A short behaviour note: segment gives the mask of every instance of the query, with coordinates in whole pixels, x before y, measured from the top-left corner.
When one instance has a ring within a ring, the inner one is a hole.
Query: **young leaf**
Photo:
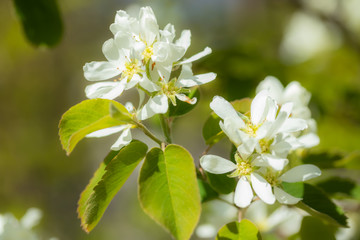
[[[61,38],[63,31],[63,26],[58,6],[56,0],[34,0],[30,1],[26,0],[14,0],[14,3],[18,17],[19,17],[23,27],[25,33],[27,38],[30,42],[36,46],[43,45],[51,47],[58,43]]]
[[[224,137],[225,135],[221,129],[219,125],[220,120],[221,120],[215,113],[211,113],[211,114],[204,124],[202,132],[204,140],[207,145],[212,145],[216,143]]]
[[[126,109],[126,108],[119,103],[111,100],[103,99],[92,99],[90,100],[86,100],[72,107],[63,115],[59,125],[59,132],[60,138],[63,148],[67,152],[68,156],[72,151],[78,142],[82,139],[88,134],[95,131],[102,129],[119,125],[126,123],[131,123],[131,115]],[[110,103],[116,106],[117,110],[122,112],[122,118],[116,118],[111,117],[110,112]]]
[[[251,105],[252,100],[249,98],[243,98],[243,99],[232,101],[231,103],[235,110],[243,114],[244,114],[250,111]]]
[[[301,239],[308,240],[316,240],[321,239],[334,240],[336,239],[333,232],[334,228],[331,226],[325,224],[320,220],[316,218],[309,216],[305,216],[302,221],[300,232]]]
[[[86,232],[89,232],[97,225],[109,204],[115,195],[120,189],[139,163],[144,157],[147,151],[147,145],[139,141],[132,141],[131,143],[123,148],[118,152],[111,152],[106,158],[94,175],[90,182],[81,195],[78,205],[78,213],[81,220],[81,225]]]
[[[360,194],[359,196],[360,186],[355,181],[349,178],[331,177],[319,183],[317,183],[317,187],[321,188],[324,191],[328,194],[332,196],[337,196],[354,198],[355,199],[360,200]]]
[[[346,227],[347,225],[347,218],[344,214],[340,207],[334,204],[322,190],[314,186],[304,183],[304,189],[303,200],[296,205],[298,207],[306,211],[315,217],[319,217],[331,223],[339,226]]]
[[[244,219],[240,222],[235,221],[227,224],[220,229],[216,237],[216,240],[261,240],[261,236],[259,231],[255,225],[250,221],[246,219]]]
[[[195,171],[193,159],[186,149],[177,145],[168,145],[164,151],[158,148],[153,148],[147,155],[144,163],[141,169],[139,179],[139,200],[144,211],[157,222],[171,233],[177,240],[185,240],[189,239],[199,219],[201,206],[200,201],[200,196]]]
[[[214,174],[207,172],[206,171],[206,175],[210,185],[213,189],[219,193],[224,194],[228,194],[234,191],[236,186],[237,182],[235,178],[229,178],[228,175],[227,177],[228,173],[222,174]]]
[[[169,117],[175,117],[183,115],[191,111],[196,106],[199,101],[200,97],[200,93],[198,89],[199,88],[193,88],[189,94],[185,94],[191,99],[195,97],[196,99],[197,97],[197,101],[195,104],[191,104],[178,100],[176,102],[176,106],[173,106],[173,104],[169,104]]]

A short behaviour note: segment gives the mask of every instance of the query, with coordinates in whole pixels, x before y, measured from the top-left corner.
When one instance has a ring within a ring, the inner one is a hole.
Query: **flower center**
[[[242,161],[237,163],[237,169],[227,176],[230,177],[237,177],[250,175],[253,171],[253,168],[250,163],[249,163],[245,161]]]
[[[153,47],[151,46],[147,46],[142,53],[143,57],[143,60],[145,64],[150,60],[152,55],[153,55]]]
[[[270,145],[272,144],[273,140],[274,139],[269,140],[263,139],[262,138],[259,142],[261,149],[261,153],[269,153],[270,151]]]
[[[245,127],[246,128],[240,129],[244,132],[253,137],[257,136],[256,135],[257,130],[258,130],[261,125],[262,124],[255,125],[250,122],[247,122]]]
[[[272,173],[268,173],[265,178],[268,183],[272,186],[277,186],[281,184],[281,182],[277,177],[276,175]]]
[[[142,71],[138,60],[136,59],[125,63],[125,70],[123,71],[123,75],[127,77],[128,77],[128,81],[132,79],[133,75],[141,72]]]

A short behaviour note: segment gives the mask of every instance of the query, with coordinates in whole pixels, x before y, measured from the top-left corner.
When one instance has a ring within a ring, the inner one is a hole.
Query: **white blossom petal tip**
[[[201,167],[207,171],[208,172],[216,174],[221,174],[226,173],[232,171],[236,169],[236,165],[232,162],[228,160],[218,156],[214,155],[203,155],[205,156],[201,157],[200,162]]]
[[[246,177],[244,177],[244,176],[240,178],[238,182],[235,190],[234,201],[235,205],[242,208],[245,208],[249,206],[252,200],[254,195],[252,190],[251,186]]]
[[[280,180],[287,182],[299,182],[308,180],[317,177],[321,175],[321,171],[317,166],[310,164],[303,164],[305,165],[300,165],[293,168],[281,175]]]
[[[272,187],[263,177],[256,173],[252,173],[251,176],[251,180],[252,186],[255,192],[260,199],[264,202],[268,204],[272,204],[275,203],[275,197],[272,191]]]

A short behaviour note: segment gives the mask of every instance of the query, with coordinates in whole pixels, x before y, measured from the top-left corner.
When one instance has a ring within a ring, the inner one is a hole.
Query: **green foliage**
[[[95,131],[127,123],[131,123],[131,116],[124,106],[117,102],[111,100],[101,99],[93,99],[89,100],[86,100],[72,107],[63,115],[59,125],[59,134],[63,149],[66,151],[68,155],[70,154],[78,142],[88,134]],[[110,114],[110,107],[111,105],[114,112],[114,107],[116,107],[117,111],[122,113],[120,118],[119,113],[116,113],[114,119]]]
[[[200,179],[197,179],[198,183],[201,200],[202,203],[205,202],[212,200],[218,197],[219,195],[208,183]]]
[[[237,182],[235,178],[229,178],[227,173],[223,174],[214,174],[207,172],[206,171],[206,175],[209,183],[212,188],[219,193],[224,194],[228,194],[234,191],[236,186]]]
[[[19,18],[21,22],[26,36],[29,41],[36,46],[44,45],[50,47],[56,45],[60,40],[62,36],[63,32],[63,26],[60,14],[56,0],[35,0],[31,1],[25,0],[14,0],[14,4]]]
[[[251,102],[253,101],[249,98],[243,98],[243,99],[232,101],[231,103],[235,110],[243,114],[245,114],[249,112],[251,107]]]
[[[341,153],[321,152],[310,153],[304,157],[303,162],[305,163],[317,165],[319,167],[324,169],[329,168],[344,168],[358,170],[360,169],[360,151],[355,151],[348,154]]]
[[[81,195],[78,204],[78,213],[81,220],[81,225],[86,232],[89,232],[97,225],[109,204],[115,195],[120,189],[139,163],[144,157],[147,151],[147,145],[139,141],[132,141],[131,143],[123,148],[118,152],[111,152],[100,166]]]
[[[202,132],[204,140],[207,145],[212,145],[216,143],[224,137],[225,135],[221,129],[219,125],[220,120],[221,120],[215,113],[211,113],[211,114],[204,124]]]
[[[176,101],[176,106],[169,104],[169,114],[168,112],[169,117],[177,117],[185,114],[189,112],[193,109],[195,108],[195,107],[198,103],[200,99],[200,91],[197,89],[199,88],[194,88],[189,92],[191,93],[186,94],[190,99],[195,98],[193,97],[197,98],[197,102],[195,104],[191,104],[181,101]]]
[[[316,185],[328,194],[332,196],[338,196],[354,198],[355,199],[360,200],[360,187],[354,180],[347,178],[335,177],[331,177],[319,183]]]
[[[227,224],[220,229],[216,237],[216,240],[257,240],[261,239],[261,236],[259,231],[255,225],[250,221],[244,218],[241,222],[237,222],[235,221]]]
[[[309,216],[307,216],[303,218],[300,231],[300,236],[302,240],[317,240],[319,239],[334,240],[336,239],[334,235],[334,228],[331,226],[327,225],[319,219]]]
[[[176,239],[182,240],[189,239],[199,219],[201,207],[199,190],[196,178],[194,162],[190,154],[183,147],[176,145],[168,145],[164,151],[158,148],[153,148],[147,155],[144,163],[141,169],[139,179],[139,200],[144,211],[162,226],[168,230]]]
[[[322,218],[330,223],[340,226],[345,227],[347,226],[347,218],[344,214],[340,207],[334,204],[330,199],[322,190],[317,187],[308,184],[304,184],[303,189],[304,189],[303,200],[299,203],[296,206],[306,211],[313,216]]]

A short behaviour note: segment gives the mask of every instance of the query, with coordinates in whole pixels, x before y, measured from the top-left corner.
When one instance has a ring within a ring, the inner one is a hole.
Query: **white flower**
[[[319,138],[316,134],[316,122],[311,117],[311,112],[308,106],[309,102],[311,98],[311,93],[306,90],[299,82],[295,81],[291,82],[284,88],[280,81],[276,78],[272,76],[268,76],[261,82],[259,84],[256,90],[257,93],[267,89],[269,96],[276,100],[277,103],[281,105],[288,102],[292,102],[293,104],[292,117],[297,118],[305,119],[309,127],[306,131],[302,133],[299,140],[303,145],[303,147],[309,148],[315,146],[319,144]]]
[[[201,167],[207,171],[214,174],[222,174],[232,172],[229,176],[232,177],[240,177],[235,190],[234,202],[238,207],[244,208],[250,205],[254,196],[253,191],[254,190],[258,197],[263,201],[268,204],[272,204],[275,202],[275,198],[272,192],[272,188],[270,184],[259,174],[255,171],[254,166],[251,165],[251,162],[244,161],[240,161],[236,164],[230,161],[215,155],[206,155],[200,158],[200,163]]]
[[[211,53],[211,49],[207,47],[201,52],[185,60],[180,61],[185,54],[190,44],[191,34],[189,30],[183,30],[179,38],[174,43],[175,35],[175,27],[171,24],[167,24],[163,30],[160,30],[153,10],[149,7],[141,7],[139,14],[139,20],[130,17],[123,11],[118,11],[115,18],[115,22],[110,27],[110,28],[114,35],[119,33],[130,35],[137,43],[137,49],[141,50],[141,55],[139,59],[143,61],[144,65],[149,63],[152,69],[158,72],[159,76],[163,79],[169,79],[172,69],[174,65],[180,65],[193,62]]]
[[[237,159],[237,164],[216,155],[206,155],[200,158],[200,164],[203,169],[214,174],[222,174],[232,172],[228,177],[240,177],[235,190],[234,201],[236,205],[243,208],[249,206],[254,196],[253,190],[262,201],[268,204],[273,204],[276,200],[283,204],[295,204],[302,199],[293,196],[285,192],[285,191],[279,187],[282,182],[291,182],[289,183],[305,181],[321,175],[321,172],[319,168],[310,164],[301,165],[293,168],[278,177],[271,171],[269,171],[265,178],[262,176],[264,169],[259,169],[250,161],[245,161]]]
[[[116,151],[120,150],[120,149],[129,144],[132,140],[131,129],[135,126],[132,124],[124,124],[117,126],[103,129],[99,130],[96,131],[86,135],[87,138],[99,138],[108,136],[117,133],[121,132],[120,136],[119,137],[116,141],[111,147],[111,150]],[[134,112],[134,108],[132,104],[128,101],[125,105],[125,106],[130,113]]]
[[[31,229],[38,224],[42,216],[42,212],[38,209],[34,208],[29,208],[19,222],[11,213],[0,215],[0,239],[20,239],[35,240],[40,239]]]
[[[112,39],[108,39],[103,45],[103,52],[108,61],[99,62],[95,61],[85,64],[83,68],[85,78],[89,81],[101,81],[111,79],[114,81],[106,81],[93,84],[86,87],[85,92],[88,98],[98,98],[113,99],[117,97],[125,90],[132,88],[138,83],[143,87],[149,91],[152,91],[147,87],[153,84],[147,79],[146,74],[143,74],[145,70],[138,58],[139,53],[134,46],[137,45],[130,36],[119,33]]]
[[[220,127],[229,138],[233,142],[242,158],[245,160],[256,150],[257,153],[261,154],[261,158],[276,170],[280,170],[286,165],[288,161],[286,157],[288,153],[298,142],[294,138],[279,136],[277,135],[301,131],[307,127],[305,120],[289,117],[291,113],[292,107],[292,103],[286,103],[282,105],[279,111],[276,102],[270,98],[267,91],[261,91],[256,95],[251,104],[250,118],[237,112],[230,103],[221,97],[215,96],[210,104],[211,109],[221,118],[224,120],[220,122]]]
[[[151,117],[156,114],[163,114],[168,111],[169,103],[169,99],[173,105],[176,105],[176,99],[186,102],[190,104],[195,104],[197,100],[195,97],[191,99],[184,94],[189,91],[187,88],[192,87],[210,82],[216,78],[216,73],[209,73],[194,75],[191,69],[191,63],[183,64],[181,72],[178,78],[174,78],[170,81],[167,79],[163,79],[159,84],[161,88],[158,93],[147,102],[139,112],[137,116],[139,120],[144,120]]]
[[[271,172],[265,178],[273,185],[274,195],[277,201],[282,204],[295,204],[303,199],[301,198],[295,197],[288,193],[283,190],[280,186],[282,182],[286,182],[290,183],[301,182],[317,177],[321,175],[321,170],[317,166],[310,164],[303,164],[305,165],[300,165],[293,168],[284,173],[278,177],[274,176]]]

